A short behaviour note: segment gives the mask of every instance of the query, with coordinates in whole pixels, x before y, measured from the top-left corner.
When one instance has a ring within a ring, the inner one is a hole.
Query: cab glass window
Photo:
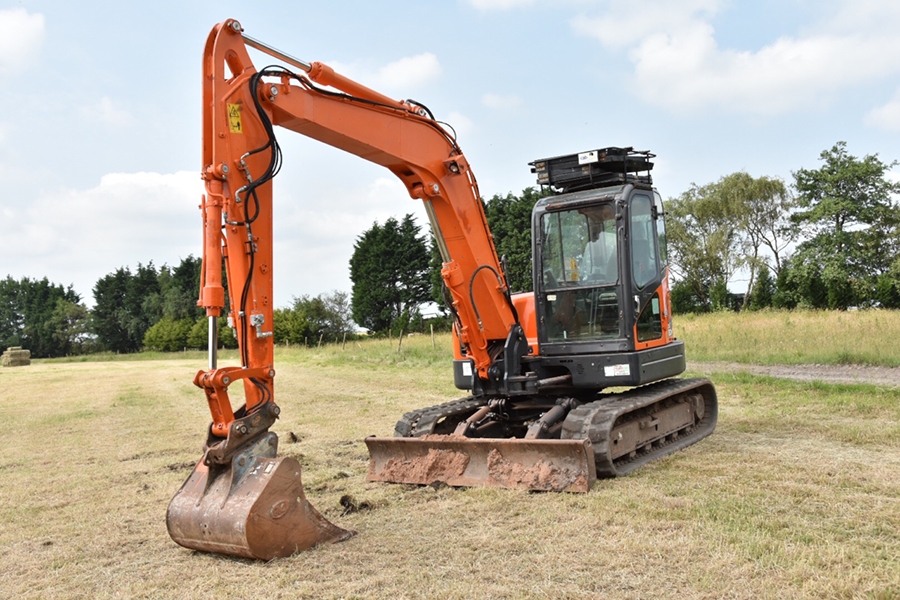
[[[655,204],[657,217],[656,221],[658,237],[658,246],[660,257],[661,267],[665,267],[667,263],[666,228],[665,223],[664,212],[661,198],[659,194],[655,192]]]
[[[614,284],[618,278],[618,260],[615,213],[612,204],[594,206],[544,214],[542,224],[542,271],[544,289],[551,289],[596,284]]]
[[[662,336],[662,326],[659,294],[655,293],[642,311],[636,323],[637,335],[637,341],[644,342],[660,339]]]
[[[544,308],[547,337],[550,342],[582,341],[616,339],[621,337],[618,293],[615,286],[619,277],[615,211],[612,202],[599,205],[549,213],[542,217],[542,261],[541,268],[544,291],[541,298]]]
[[[652,214],[652,204],[649,196],[639,195],[632,200],[631,219],[631,234],[632,274],[636,288],[641,289],[656,278],[659,272],[659,266],[656,254],[654,237],[658,236]]]

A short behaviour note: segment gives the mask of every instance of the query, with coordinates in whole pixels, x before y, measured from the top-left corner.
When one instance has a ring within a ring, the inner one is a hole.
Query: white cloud
[[[302,193],[302,198],[293,198],[294,192],[284,189],[276,200],[275,239],[275,261],[277,265],[279,283],[276,287],[276,305],[287,305],[291,296],[301,293],[317,294],[334,289],[350,291],[349,263],[357,237],[375,222],[383,223],[390,217],[401,219],[404,214],[413,213],[424,234],[429,231],[422,201],[411,199],[407,190],[399,179],[388,175],[357,185],[349,184],[345,186],[312,182]],[[286,284],[284,278],[289,276],[294,279]]]
[[[0,202],[0,215],[7,226],[4,239],[3,276],[48,278],[55,283],[73,286],[87,304],[93,304],[92,289],[98,279],[120,267],[152,262],[158,267],[163,264],[176,265],[188,255],[202,255],[202,236],[199,206],[204,187],[197,172],[188,171],[171,174],[149,173],[116,173],[104,175],[97,186],[86,189],[64,189],[42,195],[28,205]],[[317,294],[333,289],[350,290],[348,265],[357,236],[376,222],[413,212],[426,234],[427,220],[421,200],[412,200],[400,180],[388,175],[357,183],[312,180],[305,186],[292,185],[287,180],[276,186],[274,202],[274,262],[276,266],[275,306],[287,306],[292,296],[304,293]]]
[[[865,124],[870,127],[896,132],[900,130],[900,90],[898,90],[890,101],[884,105],[873,109],[865,116]]]
[[[835,13],[827,18],[826,26],[837,32],[851,33],[860,31],[875,32],[879,35],[895,32],[900,24],[900,4],[892,0],[839,0]]]
[[[377,91],[388,95],[395,94],[405,95],[439,79],[443,71],[442,67],[436,55],[427,52],[418,55],[401,58],[380,67],[375,67],[369,64],[360,62],[344,63],[334,61],[326,63],[338,73],[361,83]]]
[[[5,235],[4,263],[20,276],[47,277],[52,281],[66,285],[72,283],[85,300],[90,301],[90,291],[97,279],[119,267],[152,261],[158,266],[164,263],[176,264],[189,254],[198,255],[201,250],[199,203],[203,188],[197,172],[179,172],[172,174],[146,173],[114,173],[103,176],[97,186],[89,189],[65,189],[44,195],[23,209],[17,204],[3,207],[4,220],[9,226]]]
[[[500,10],[504,10],[530,6],[534,4],[534,0],[467,0],[470,5],[476,9],[481,11]]]
[[[580,15],[570,20],[570,25],[577,33],[596,38],[605,46],[615,48],[627,47],[636,44],[651,34],[661,32],[679,32],[691,29],[702,21],[700,17],[708,17],[717,13],[722,3],[721,0],[650,0],[638,5],[627,3],[613,3],[609,5],[609,12],[601,16],[595,17]]]
[[[482,104],[488,108],[497,109],[515,109],[523,105],[523,101],[522,98],[514,94],[503,95],[494,93],[487,93],[482,96]]]
[[[447,115],[446,119],[438,119],[445,121],[449,124],[458,135],[464,135],[474,131],[474,123],[464,115],[456,111],[452,111]]]
[[[900,23],[900,10],[884,2],[865,0],[859,12],[847,2],[800,36],[784,36],[754,51],[720,48],[710,18],[720,10],[721,3],[715,0],[684,0],[676,2],[655,0],[642,5],[648,13],[628,13],[622,4],[615,4],[599,17],[579,17],[570,23],[575,32],[594,37],[609,48],[626,48],[634,69],[634,88],[640,90],[642,101],[679,112],[697,112],[711,107],[733,112],[769,115],[817,107],[827,103],[841,90],[900,72],[900,64],[894,58],[900,51],[900,38],[895,32]]]
[[[44,18],[40,13],[30,14],[23,8],[0,10],[0,74],[7,75],[19,72],[37,61],[45,37]]]
[[[385,87],[394,89],[405,88],[413,88],[434,81],[439,78],[442,72],[442,68],[436,56],[431,53],[425,53],[399,59],[381,68],[378,73],[378,82]]]
[[[81,112],[84,117],[90,120],[97,121],[111,125],[121,126],[128,125],[133,121],[131,114],[127,111],[121,108],[106,95],[97,103],[90,106],[82,107]]]

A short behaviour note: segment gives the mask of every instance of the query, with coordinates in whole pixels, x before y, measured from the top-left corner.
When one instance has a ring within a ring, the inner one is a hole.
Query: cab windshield
[[[619,278],[619,267],[615,212],[611,202],[563,211],[547,213],[542,217],[542,275],[544,294],[542,299],[548,320],[547,330],[549,341],[561,341],[611,339],[619,337],[618,298],[615,285]]]
[[[545,289],[596,284],[615,284],[618,278],[618,269],[615,214],[611,204],[602,205],[545,214],[543,218],[543,283]]]

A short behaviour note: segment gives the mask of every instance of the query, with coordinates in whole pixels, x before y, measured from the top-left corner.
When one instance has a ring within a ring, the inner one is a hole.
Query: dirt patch
[[[465,453],[449,450],[429,449],[428,453],[422,457],[407,460],[397,459],[391,459],[386,462],[381,474],[386,480],[429,484],[436,481],[445,481],[449,479],[460,477],[468,465],[470,457]]]
[[[343,507],[342,516],[362,511],[370,510],[374,507],[372,504],[366,501],[357,501],[352,495],[343,495],[339,501],[340,505]]]
[[[688,369],[704,374],[720,372],[744,372],[756,375],[804,381],[818,381],[834,383],[857,383],[887,385],[893,387],[900,387],[900,368],[854,365],[822,365],[818,364],[800,365],[760,365],[726,362],[691,362],[687,364]]]
[[[572,486],[587,487],[587,482],[583,473],[556,467],[546,461],[542,461],[527,466],[523,464],[510,462],[503,458],[499,451],[493,449],[487,456],[488,470],[491,478],[502,483],[504,487],[523,487],[536,490],[549,491],[557,491],[564,490]]]

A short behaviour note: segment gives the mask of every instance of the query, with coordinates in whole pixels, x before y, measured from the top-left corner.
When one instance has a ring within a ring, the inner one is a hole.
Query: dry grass
[[[198,458],[208,412],[201,392],[189,383],[203,358],[43,364],[0,371],[0,417],[8,438],[0,453],[0,596],[198,598],[223,597],[468,598],[472,597],[771,598],[895,598],[900,589],[900,391],[869,386],[824,386],[734,375],[716,377],[722,408],[718,432],[703,442],[623,479],[600,482],[586,495],[476,489],[454,489],[366,483],[367,454],[362,439],[369,434],[389,434],[398,415],[409,409],[459,396],[451,382],[445,339],[434,352],[429,338],[405,340],[403,354],[376,340],[314,350],[278,350],[277,394],[284,415],[275,428],[282,441],[280,452],[301,460],[308,497],[331,520],[360,534],[349,541],[266,563],[195,553],[174,545],[165,531],[165,507]],[[344,515],[339,499],[346,494],[372,508]],[[299,443],[287,443],[288,431],[300,436]]]
[[[771,311],[675,315],[675,334],[686,341],[689,360],[712,361],[729,361],[760,364],[863,364],[893,367],[900,366],[900,346],[895,342],[900,336],[900,311],[871,309],[852,311]]]

